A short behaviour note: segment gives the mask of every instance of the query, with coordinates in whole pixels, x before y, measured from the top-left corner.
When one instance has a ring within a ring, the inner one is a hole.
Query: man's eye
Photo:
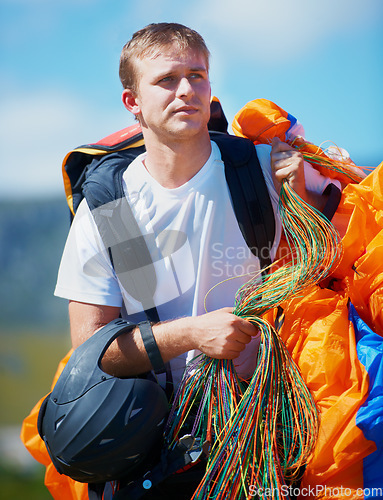
[[[166,83],[172,81],[173,77],[171,76],[167,76],[162,78],[157,82],[160,83]]]

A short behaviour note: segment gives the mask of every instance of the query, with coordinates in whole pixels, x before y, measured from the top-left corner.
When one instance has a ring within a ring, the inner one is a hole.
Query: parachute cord
[[[282,183],[279,207],[283,229],[290,251],[289,256],[271,267],[265,276],[256,275],[241,287],[236,294],[233,313],[250,321],[259,329],[261,341],[257,356],[255,371],[250,380],[240,379],[231,360],[212,359],[202,354],[189,364],[179,387],[165,431],[166,442],[171,449],[183,434],[190,432],[202,442],[209,441],[211,448],[205,474],[191,500],[226,500],[230,498],[252,498],[256,488],[269,488],[272,500],[284,498],[281,487],[296,480],[313,451],[318,433],[319,420],[315,403],[293,359],[273,326],[261,316],[285,301],[303,293],[306,288],[318,283],[331,273],[339,261],[342,253],[340,237],[332,224],[319,212],[305,203],[291,188],[287,182]]]

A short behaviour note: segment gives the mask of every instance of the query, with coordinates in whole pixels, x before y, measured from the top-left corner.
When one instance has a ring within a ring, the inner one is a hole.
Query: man
[[[219,148],[210,138],[207,126],[210,115],[209,51],[198,33],[182,25],[162,23],[150,25],[134,34],[122,51],[120,66],[120,78],[123,84],[122,100],[125,107],[139,120],[145,141],[146,153],[137,158],[123,174],[125,195],[143,235],[154,235],[155,247],[149,249],[156,264],[156,283],[153,299],[161,321],[151,327],[164,363],[170,362],[174,383],[178,385],[187,361],[200,351],[213,358],[233,359],[239,373],[245,376],[251,375],[255,365],[255,354],[258,346],[257,329],[249,322],[232,314],[235,291],[250,278],[246,273],[259,269],[259,261],[248,249],[238,226],[232,207]],[[64,252],[55,294],[70,300],[69,309],[72,344],[75,349],[99,328],[120,316],[136,321],[145,319],[141,304],[123,286],[104,247],[87,203],[83,200],[75,217]],[[276,234],[270,256],[275,257],[282,226],[277,215],[278,191],[283,179],[287,179],[290,185],[302,198],[320,208],[325,201],[321,195],[329,181],[319,176],[313,181],[308,178],[301,154],[276,139],[272,146],[258,146],[257,151],[274,210],[276,221]],[[137,327],[132,333],[122,335],[110,346],[102,361],[105,371],[122,377],[150,371],[152,367]],[[180,244],[167,246],[166,235],[181,234]]]
[[[161,323],[152,328],[164,363],[197,348],[211,357],[237,359],[258,332],[252,324],[231,314],[235,291],[248,276],[223,286],[224,292],[214,305],[214,311],[204,314],[203,300],[210,287],[232,275],[224,274],[224,262],[213,261],[214,256],[231,259],[222,246],[226,241],[234,251],[230,269],[240,262],[242,270],[255,269],[256,258],[244,251],[245,244],[239,232],[231,207],[228,192],[216,189],[224,186],[223,168],[218,149],[210,140],[207,125],[210,114],[209,52],[202,38],[195,32],[181,25],[161,23],[138,31],[122,50],[120,76],[124,86],[122,97],[124,106],[137,117],[142,127],[147,153],[132,164],[124,174],[126,193],[137,219],[156,234],[165,228],[193,226],[188,236],[191,247],[195,278],[191,288],[185,295],[186,307],[160,314]],[[99,277],[87,276],[84,267],[86,263],[79,253],[86,254],[82,247],[95,244],[75,236],[89,229],[89,215],[84,202],[73,225],[64,254],[56,290],[57,295],[70,299],[69,310],[73,348],[77,347],[98,329],[120,315],[129,316],[130,303],[123,302],[110,262],[99,262]],[[321,198],[306,189],[302,156],[281,141],[273,143],[270,171],[267,146],[259,147],[258,153],[274,206],[277,201],[277,194],[271,180],[271,174],[278,189],[283,178],[287,178],[291,186],[301,197],[317,205]],[[139,333],[135,330],[132,335],[124,336],[110,348],[104,360],[104,369],[119,375],[131,375],[148,371],[151,367]],[[199,255],[202,244],[204,252],[210,252],[208,269],[203,256]],[[160,307],[166,299],[166,292],[159,291]],[[202,271],[214,276],[203,278],[204,284],[200,284]],[[158,213],[148,214],[152,203]],[[279,231],[272,251],[275,255]],[[210,241],[203,231],[211,231]],[[208,186],[207,190],[200,188],[205,182]],[[156,220],[160,209],[162,220]],[[178,220],[182,215],[183,220],[180,226]],[[222,216],[228,212],[229,220]],[[159,288],[168,284],[158,283]]]

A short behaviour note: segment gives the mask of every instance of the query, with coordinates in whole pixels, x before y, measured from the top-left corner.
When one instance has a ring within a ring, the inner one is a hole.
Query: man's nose
[[[191,83],[187,77],[182,77],[179,82],[177,89],[177,95],[178,97],[187,96],[194,94],[194,89]]]

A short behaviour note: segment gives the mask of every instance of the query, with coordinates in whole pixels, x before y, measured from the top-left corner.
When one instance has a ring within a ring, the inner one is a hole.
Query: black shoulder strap
[[[108,252],[114,269],[122,285],[131,296],[142,304],[144,310],[149,320],[157,323],[159,320],[153,297],[157,286],[156,274],[149,248],[155,244],[153,235],[143,235],[135,218],[129,203],[124,194],[122,180],[123,173],[139,152],[135,147],[134,152],[130,150],[110,154],[99,160],[94,175],[89,175],[83,186],[83,191],[104,245]]]
[[[104,245],[107,250],[114,270],[125,290],[135,299],[141,303],[148,321],[139,324],[142,339],[155,373],[166,373],[166,392],[169,398],[173,390],[172,376],[169,363],[164,364],[154,338],[150,323],[159,323],[160,319],[154,300],[154,296],[157,285],[157,277],[153,261],[148,247],[155,247],[154,234],[143,235],[135,218],[129,203],[124,194],[122,178],[124,172],[129,165],[140,152],[140,147],[107,155],[97,166],[97,175],[89,175],[83,186],[83,191]]]
[[[274,213],[269,194],[260,164],[253,144],[250,140],[224,134],[213,133],[212,138],[219,146],[225,166],[225,173],[232,201],[234,211],[243,236],[252,253],[259,258],[262,270],[271,264],[270,252],[275,236],[275,222]]]
[[[323,194],[328,196],[327,201],[322,211],[322,213],[327,219],[331,221],[338,207],[341,200],[342,194],[340,189],[334,184],[330,182],[323,193]]]

